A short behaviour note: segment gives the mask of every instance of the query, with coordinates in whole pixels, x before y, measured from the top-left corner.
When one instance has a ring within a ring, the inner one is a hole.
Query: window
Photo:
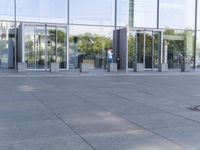
[[[134,9],[134,13],[133,15],[134,19],[133,23],[134,21],[134,26],[137,27],[156,27],[157,25],[157,0],[147,0],[149,1],[143,0],[135,0],[133,5]],[[131,19],[130,17],[129,19]]]
[[[115,5],[114,0],[97,0],[99,1],[93,0],[70,0],[70,23],[73,24],[84,24],[103,25],[114,25],[114,10]]]
[[[194,29],[195,19],[195,0],[160,0],[160,27],[163,28],[167,28],[184,29],[188,28],[190,29]]]
[[[43,22],[60,23],[67,23],[67,0],[58,0],[60,1],[54,0],[17,0],[17,20],[20,21],[24,21],[39,22]]]

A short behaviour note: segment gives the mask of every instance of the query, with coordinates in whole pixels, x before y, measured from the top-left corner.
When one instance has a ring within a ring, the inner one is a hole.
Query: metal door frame
[[[57,30],[60,28],[62,28],[66,30],[66,48],[66,56],[63,57],[66,57],[66,68],[64,69],[59,69],[62,70],[68,70],[68,55],[69,51],[68,44],[68,32],[69,34],[68,26],[66,25],[53,24],[39,23],[21,23],[22,41],[22,62],[25,62],[25,33],[24,31],[25,27],[29,26],[33,27],[34,31],[34,45],[33,45],[35,56],[35,65],[34,69],[32,69],[26,68],[29,70],[49,70],[48,65],[48,39],[47,32],[48,28],[54,27],[56,31],[56,44],[55,42],[56,50],[56,61],[57,59],[57,53],[58,55],[57,48]],[[38,69],[36,65],[36,52],[35,54],[36,48],[36,31],[35,33],[36,27],[44,27],[45,41],[45,54],[44,52],[45,58],[45,64],[44,69]]]
[[[137,58],[138,46],[137,33],[143,33],[143,40],[144,38],[143,43],[143,65],[145,70],[150,70],[148,69],[153,70],[157,68],[154,68],[154,63],[155,57],[154,59],[155,49],[155,33],[158,32],[160,33],[160,47],[158,51],[158,58],[159,56],[158,60],[160,64],[163,60],[163,30],[157,29],[152,29],[138,28],[134,28],[129,30],[131,32],[135,32],[136,48],[135,60],[137,64]],[[152,67],[150,68],[145,68],[146,60],[145,62],[146,52],[146,38],[147,32],[151,33],[152,39],[152,45],[151,49],[152,61],[151,59]]]

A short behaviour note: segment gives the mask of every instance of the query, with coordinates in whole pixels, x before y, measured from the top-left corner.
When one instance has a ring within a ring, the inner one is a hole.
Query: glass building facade
[[[145,68],[158,68],[159,58],[159,48],[166,50],[166,63],[168,63],[168,68],[172,69],[176,69],[180,68],[183,59],[191,64],[191,68],[200,68],[200,0],[109,0],[26,0],[1,0],[0,11],[0,69],[9,68],[16,69],[18,62],[26,62],[29,70],[35,69],[48,70],[51,62],[59,62],[60,69],[75,69],[80,67],[80,64],[83,59],[93,59],[96,68],[104,68],[106,63],[106,51],[109,47],[113,47],[113,38],[118,35],[113,33],[115,29],[128,28],[128,67],[132,69],[134,61],[145,63]]]

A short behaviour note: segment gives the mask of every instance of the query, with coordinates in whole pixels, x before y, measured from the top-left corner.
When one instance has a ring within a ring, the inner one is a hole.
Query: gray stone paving
[[[119,73],[113,74],[107,73],[98,75],[94,74],[72,74],[59,73],[55,74],[47,73],[29,73],[23,74],[18,74],[14,73],[8,74],[0,74],[0,150],[200,150],[200,112],[196,112],[189,109],[189,108],[200,104],[200,72],[182,73],[178,72],[174,73],[154,73],[128,74]]]

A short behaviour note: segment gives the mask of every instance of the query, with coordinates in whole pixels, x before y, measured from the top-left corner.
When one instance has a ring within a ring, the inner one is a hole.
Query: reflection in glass
[[[195,0],[160,0],[160,27],[163,28],[167,28],[165,27],[179,29],[184,29],[188,28],[190,29],[194,29],[195,17]]]
[[[66,27],[56,26],[51,26],[45,25],[41,26],[37,25],[33,26],[29,25],[25,25],[25,34],[24,32],[25,40],[25,50],[24,55],[25,53],[25,62],[27,62],[28,68],[29,69],[49,69],[50,67],[51,62],[58,62],[60,67],[60,69],[66,69],[67,67],[67,29]]]
[[[84,24],[103,25],[114,25],[114,9],[115,5],[114,4],[114,0],[71,0],[70,3],[70,24]]]
[[[136,49],[137,53],[137,63],[144,63],[144,32],[137,32],[137,42],[136,47],[137,45]]]
[[[14,23],[12,22],[0,22],[0,68],[13,68],[14,66],[14,56],[15,50],[14,46],[15,40],[15,32],[14,27],[13,29]]]
[[[0,3],[0,20],[7,20],[14,21],[14,0],[1,0]]]
[[[45,26],[38,26],[36,27],[35,28],[35,53],[36,57],[35,55],[36,59],[35,57],[36,61],[36,68],[39,69],[44,69],[45,67]]]
[[[128,68],[133,68],[133,64],[135,61],[136,46],[136,33],[135,32],[131,32],[130,34],[129,32],[128,41]]]
[[[67,0],[58,0],[60,1],[54,0],[16,0],[17,4],[17,21],[21,21],[40,22],[59,23],[67,23]]]
[[[45,67],[45,26],[35,26],[37,27],[31,26],[25,26],[25,62],[27,62],[27,65],[29,69],[44,69]]]
[[[199,68],[200,68],[200,33],[198,30],[197,34],[197,38],[196,49],[196,67]]]
[[[130,27],[129,21],[131,22],[133,22],[132,19],[133,21],[133,17],[132,17],[129,19],[129,17],[133,15],[130,14],[133,14],[133,5],[128,4],[132,1],[130,0],[117,0],[117,25],[120,26],[127,26],[129,24]],[[131,21],[129,20],[131,19]]]
[[[157,0],[148,0],[148,2],[145,0],[134,0],[134,6],[133,4],[134,10],[133,8],[134,12],[134,15],[133,13],[134,20],[133,20],[135,28],[136,27],[156,27],[157,25]],[[129,20],[131,19],[130,17]]]
[[[159,60],[160,60],[159,55],[159,54],[161,51],[161,39],[162,41],[161,36],[161,32],[159,31],[154,31],[153,35],[154,37],[154,41],[153,45],[154,43],[153,49],[154,47],[153,54],[153,68],[158,68]]]
[[[193,66],[194,56],[194,32],[189,30],[181,31],[171,29],[167,29],[164,33],[164,47],[168,52],[168,67],[173,69],[177,69],[180,68],[182,62],[191,63],[191,67]]]
[[[25,29],[25,62],[27,63],[27,67],[30,69],[34,69],[36,67],[35,62],[35,47],[34,32],[34,26],[26,26]]]
[[[56,40],[57,35],[56,31],[56,27],[47,27],[47,31],[48,43],[48,48],[47,61],[48,59],[47,64],[48,68],[50,68],[51,61],[52,62],[56,62],[57,60],[57,56],[56,58],[57,54],[57,44],[56,42],[57,38]]]
[[[153,51],[152,46],[153,42],[152,31],[146,31],[145,34],[145,68],[152,68],[152,59],[153,61],[152,53]]]
[[[60,64],[60,68],[62,69],[66,69],[67,65],[67,28],[65,27],[58,27],[57,30],[57,62],[61,63]]]
[[[94,66],[97,68],[103,68],[107,61],[106,58],[106,49],[107,49],[112,46],[112,42],[113,28],[103,27],[80,26],[71,26],[70,30],[70,34],[71,33],[69,38],[70,42],[69,59],[69,65],[71,69],[80,67],[80,63],[85,59],[89,59],[94,61]]]
[[[197,30],[200,30],[200,0],[196,0],[198,1],[197,12]]]

